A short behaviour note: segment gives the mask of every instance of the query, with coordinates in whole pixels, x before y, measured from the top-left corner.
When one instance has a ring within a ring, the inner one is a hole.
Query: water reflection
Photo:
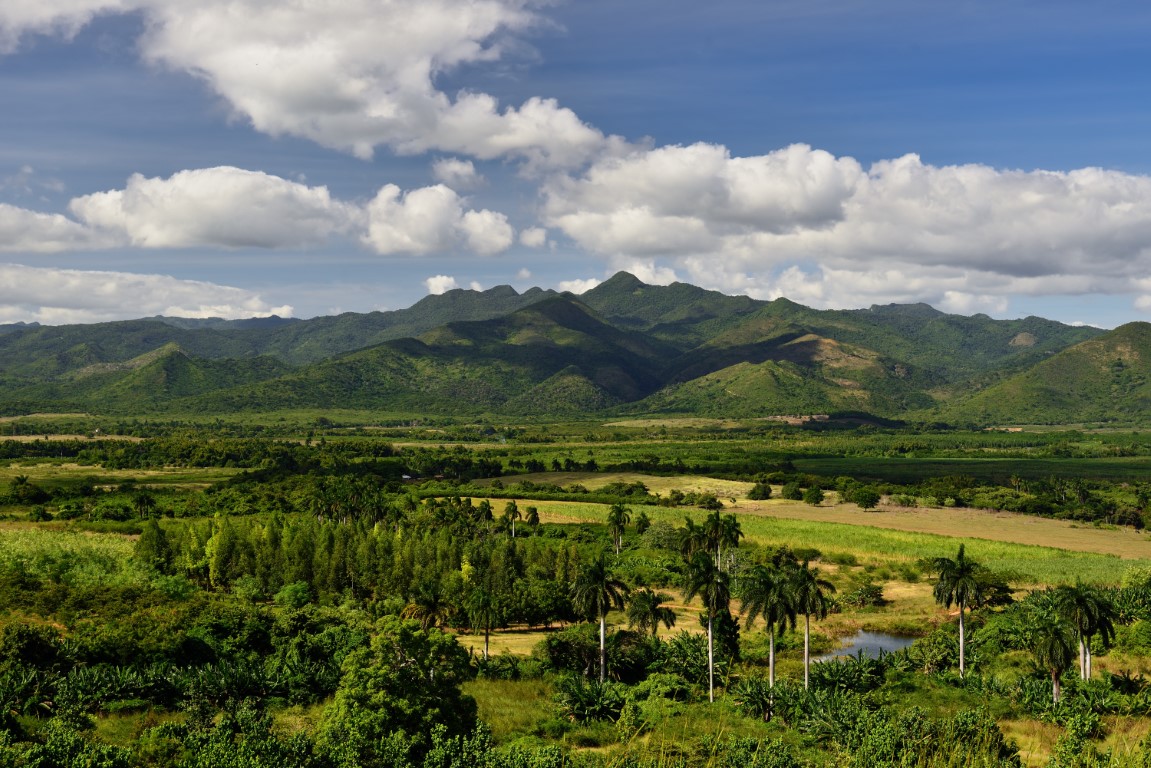
[[[878,658],[880,651],[891,653],[910,646],[914,640],[913,638],[878,632],[859,631],[856,635],[843,639],[843,646],[833,652],[816,658],[815,661],[824,661],[843,656],[856,656],[861,650],[866,658]]]

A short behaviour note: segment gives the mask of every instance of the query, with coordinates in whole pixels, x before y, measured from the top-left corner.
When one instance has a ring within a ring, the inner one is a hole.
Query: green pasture
[[[948,536],[900,531],[867,526],[744,515],[739,515],[746,541],[765,546],[817,549],[825,555],[852,554],[860,560],[899,565],[941,556],[952,557],[960,544],[964,544],[970,557],[990,568],[1010,575],[1017,585],[1070,583],[1078,579],[1092,583],[1117,584],[1128,570],[1139,567],[1151,567],[1151,559],[1122,559],[1116,556],[1048,547],[986,540],[970,536]],[[547,521],[601,523],[607,518],[605,505],[539,501],[533,503]],[[698,523],[707,513],[694,509],[674,509],[646,506],[641,508],[652,521],[680,526],[689,515]]]
[[[831,477],[848,476],[860,479],[872,479],[901,484],[911,484],[937,477],[963,475],[994,484],[1007,485],[1013,476],[1030,480],[1072,476],[1089,480],[1144,481],[1151,476],[1151,457],[1143,456],[1104,458],[1031,458],[1011,456],[936,458],[846,456],[842,457],[797,458],[791,463],[801,472]]]
[[[134,483],[139,486],[170,488],[189,488],[206,487],[214,483],[224,481],[244,470],[219,467],[172,467],[153,469],[107,469],[98,465],[86,465],[45,460],[25,460],[12,460],[7,464],[0,464],[0,486],[6,487],[16,476],[25,476],[32,483],[48,490],[86,483],[96,486],[116,486],[126,483]]]

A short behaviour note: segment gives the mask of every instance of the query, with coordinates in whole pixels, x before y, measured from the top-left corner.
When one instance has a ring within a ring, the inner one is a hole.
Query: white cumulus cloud
[[[365,240],[377,253],[388,255],[395,254],[423,255],[443,253],[466,247],[478,253],[490,255],[507,249],[514,239],[514,231],[503,214],[485,210],[464,210],[462,198],[443,184],[403,192],[396,185],[386,185],[367,206],[368,230]]]
[[[0,252],[47,253],[74,250],[84,250],[110,247],[119,244],[119,240],[111,234],[96,232],[85,226],[62,215],[37,212],[0,202]]]
[[[439,295],[459,287],[457,282],[454,277],[445,275],[435,275],[424,280],[424,284],[427,289],[429,294]]]
[[[1131,293],[1133,280],[1151,271],[1151,178],[1093,168],[1064,172],[1000,170],[980,165],[933,167],[912,154],[868,167],[800,144],[757,157],[735,157],[722,147],[699,144],[635,151],[625,156],[603,158],[581,175],[556,177],[545,186],[544,219],[586,249],[604,256],[615,267],[650,273],[660,283],[679,270],[700,285],[766,297],[781,295],[818,306],[858,306],[875,301],[929,301],[955,311],[1005,312],[1009,294]]]
[[[272,306],[252,291],[207,282],[184,280],[166,275],[40,268],[14,264],[0,264],[0,321],[35,321],[52,324],[109,321],[157,314],[196,318],[219,317],[230,319],[273,315],[290,316],[294,310],[290,305]]]
[[[325,241],[331,235],[349,230],[360,214],[355,207],[332,199],[326,187],[310,187],[271,175],[230,167],[179,171],[167,179],[131,176],[125,189],[101,192],[72,199],[69,208],[82,222],[96,229],[122,234],[132,245],[155,248],[202,246],[274,248],[310,245]]]
[[[0,53],[8,53],[16,49],[21,38],[30,33],[61,35],[71,37],[96,16],[103,13],[130,11],[137,4],[128,0],[6,0],[0,6]]]
[[[368,204],[333,199],[325,187],[312,187],[267,174],[230,167],[179,171],[166,179],[132,175],[124,188],[75,197],[68,205],[73,218],[58,214],[43,213],[0,203],[0,252],[58,252],[130,247],[145,249],[176,248],[272,249],[314,247],[339,236],[352,236],[382,255],[463,252],[491,255],[504,251],[515,241],[515,232],[504,214],[486,209],[468,209],[457,193],[442,184],[405,192],[395,185],[385,185]]]
[[[586,279],[574,279],[560,282],[557,287],[560,292],[569,292],[575,294],[581,294],[599,285],[601,281],[594,278]]]
[[[524,228],[520,233],[519,238],[520,244],[526,247],[533,248],[540,248],[547,244],[547,229],[540,227]]]
[[[456,158],[442,158],[433,162],[432,169],[434,178],[441,183],[457,191],[466,191],[478,188],[485,183],[485,179],[476,169],[473,161]]]

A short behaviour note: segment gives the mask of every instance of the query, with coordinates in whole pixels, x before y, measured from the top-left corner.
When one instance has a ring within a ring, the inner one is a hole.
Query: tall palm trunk
[[[709,614],[708,625],[708,664],[709,686],[709,702],[714,702],[714,672],[713,649],[713,623]]]
[[[771,626],[769,633],[769,688],[774,688],[775,670],[775,633],[774,626]]]
[[[1053,703],[1058,705],[1061,695],[1061,689],[1059,675],[1055,669],[1051,669],[1051,673],[1053,688]]]
[[[804,682],[805,690],[809,688],[810,647],[810,614],[805,614],[804,647]]]
[[[960,603],[959,626],[959,670],[960,678],[963,678],[965,674],[965,634],[964,611],[964,606]]]
[[[600,619],[600,669],[599,680],[601,684],[606,680],[606,616],[601,614]]]
[[[1080,633],[1078,640],[1079,640],[1079,668],[1081,680],[1085,680],[1088,679],[1087,663],[1086,653],[1087,653],[1083,635]]]

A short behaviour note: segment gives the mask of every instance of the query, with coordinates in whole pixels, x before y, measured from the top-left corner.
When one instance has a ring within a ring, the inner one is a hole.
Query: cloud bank
[[[1009,295],[1132,294],[1135,308],[1151,310],[1151,178],[1094,168],[1063,172],[1007,170],[978,165],[934,166],[911,154],[870,165],[799,144],[743,158],[716,143],[647,147],[608,135],[543,93],[509,106],[478,90],[445,91],[444,80],[515,59],[521,38],[548,22],[539,13],[548,0],[351,0],[331,5],[302,0],[204,0],[192,3],[148,0],[16,0],[0,5],[0,51],[12,52],[31,35],[71,36],[100,14],[137,13],[145,22],[138,46],[144,61],[199,78],[259,132],[300,137],[367,159],[379,150],[435,156],[432,186],[405,190],[388,183],[369,201],[337,201],[325,189],[238,168],[185,169],[165,179],[132,176],[123,188],[73,198],[67,216],[0,204],[0,251],[29,254],[112,248],[317,248],[342,237],[383,255],[496,254],[516,245],[516,232],[506,214],[476,206],[462,194],[485,184],[475,162],[512,160],[539,189],[538,219],[521,227],[518,245],[564,253],[572,245],[614,268],[627,268],[651,283],[685,278],[702,286],[768,298],[782,295],[819,307],[844,307],[896,301],[926,301],[956,312],[1006,312]]]
[[[273,136],[293,135],[369,159],[380,145],[406,155],[435,151],[459,153],[482,159],[519,158],[539,167],[574,166],[622,141],[605,136],[552,98],[533,97],[518,106],[501,106],[493,96],[471,90],[449,95],[438,88],[436,78],[464,67],[491,64],[507,56],[509,38],[541,23],[533,9],[545,0],[344,0],[338,4],[296,0],[198,0],[194,3],[157,0],[16,0],[0,8],[0,51],[14,51],[22,37],[35,33],[72,35],[98,14],[140,12],[148,22],[139,46],[144,60],[202,79],[257,130]]]
[[[311,187],[271,175],[230,167],[181,171],[166,179],[132,175],[124,189],[99,192],[75,198],[68,205],[75,219],[0,204],[0,251],[30,253],[104,249],[128,246],[150,248],[292,249],[321,245],[338,236],[352,236],[382,255],[426,255],[450,252],[470,252],[488,256],[504,251],[513,243],[515,233],[503,213],[466,207],[466,200],[443,184],[404,192],[394,185],[385,185],[371,202],[361,204],[333,199],[325,187]]]
[[[160,314],[164,315],[194,318],[220,317],[228,319],[273,315],[289,316],[294,312],[290,305],[273,306],[251,291],[207,282],[183,280],[163,275],[39,268],[0,263],[0,322],[33,321],[50,324],[99,322]]]
[[[913,154],[863,167],[857,162],[799,144],[758,157],[733,157],[721,146],[698,144],[645,150],[596,162],[583,175],[554,178],[544,189],[545,223],[619,267],[671,268],[704,285],[766,297],[785,296],[818,306],[858,306],[875,301],[929,300],[957,311],[1002,311],[1007,294],[1121,293],[1131,291],[1132,281],[1151,272],[1151,178],[1092,168],[1066,172],[1000,170],[980,165],[935,167]]]

